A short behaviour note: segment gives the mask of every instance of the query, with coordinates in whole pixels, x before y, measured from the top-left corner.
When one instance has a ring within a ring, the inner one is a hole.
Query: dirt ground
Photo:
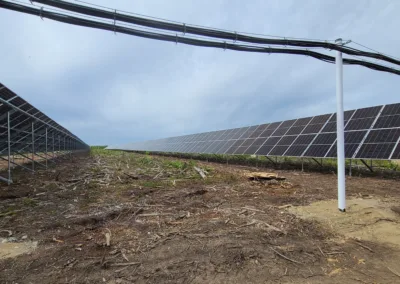
[[[299,171],[276,171],[271,169],[226,165],[127,153],[101,151],[91,156],[83,155],[66,159],[53,168],[34,174],[15,170],[13,185],[0,184],[0,283],[400,283],[400,181],[392,179],[357,177],[347,177],[348,205],[346,214],[336,210],[336,176],[332,174],[306,173]],[[250,180],[244,174],[256,171],[271,172],[287,179],[266,181]],[[202,179],[195,167],[205,171],[206,179]]]

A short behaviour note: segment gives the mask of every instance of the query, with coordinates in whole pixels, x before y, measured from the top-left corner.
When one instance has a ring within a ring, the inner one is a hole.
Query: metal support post
[[[48,140],[47,142],[48,138],[48,130],[46,126],[45,137],[45,153],[46,161],[45,159],[46,170],[48,166],[48,157],[47,159],[48,151],[47,146]]]
[[[349,176],[352,176],[352,159],[350,159],[349,164]]]
[[[53,158],[55,158],[55,154],[54,139],[54,133],[53,131],[52,140],[52,148]]]
[[[337,158],[338,190],[338,209],[343,212],[345,212],[346,206],[345,174],[345,166],[344,135],[344,119],[343,96],[343,65],[342,52],[337,50],[336,55],[336,86],[337,108],[336,119],[337,117]],[[335,44],[342,45],[342,39],[337,39]]]
[[[34,155],[35,151],[34,138],[34,122],[32,122],[32,169],[33,173],[35,169],[34,166]]]
[[[301,160],[301,171],[304,172],[304,161],[302,157]]]
[[[11,157],[11,142],[10,125],[10,113],[9,111],[7,117],[7,121],[8,127],[7,125],[8,139],[8,174],[8,184],[9,186],[12,182],[11,175]]]

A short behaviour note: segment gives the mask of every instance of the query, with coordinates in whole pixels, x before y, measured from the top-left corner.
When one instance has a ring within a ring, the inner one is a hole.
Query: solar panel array
[[[10,141],[12,153],[32,152],[32,122],[34,133],[34,144],[35,152],[45,151],[46,145],[46,128],[47,130],[47,147],[48,151],[89,149],[89,146],[76,136],[40,111],[25,100],[18,96],[4,85],[0,83],[0,155],[8,154],[8,113],[10,116]]]
[[[221,154],[242,155],[242,154],[272,156],[307,157],[329,158],[337,156],[336,147],[336,113],[309,117],[245,127],[201,133],[128,144],[120,146],[111,147],[107,149],[159,152],[188,153]],[[345,158],[374,159],[400,159],[400,104],[384,105],[345,111],[344,115],[345,129]]]

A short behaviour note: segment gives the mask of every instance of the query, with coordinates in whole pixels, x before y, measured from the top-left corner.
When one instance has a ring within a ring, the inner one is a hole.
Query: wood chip
[[[255,180],[284,180],[287,178],[283,177],[279,177],[278,174],[274,173],[258,172],[252,172],[248,173],[244,173],[244,174],[248,179]]]
[[[53,237],[53,239],[52,240],[59,243],[64,243],[64,241],[62,240],[56,239],[58,238]]]
[[[106,246],[110,246],[111,238],[111,231],[107,228],[105,229],[109,231],[105,233],[106,242]]]
[[[204,179],[206,178],[206,174],[205,174],[204,170],[201,169],[197,167],[194,167],[194,169],[198,172],[200,176]]]
[[[283,209],[291,207],[293,207],[293,205],[291,204],[285,204],[287,205],[278,206],[279,209]]]

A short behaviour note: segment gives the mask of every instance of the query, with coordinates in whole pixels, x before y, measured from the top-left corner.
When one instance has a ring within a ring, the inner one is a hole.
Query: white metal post
[[[35,140],[34,133],[34,122],[32,122],[32,171],[33,173],[35,168],[34,165],[35,151],[34,138]]]
[[[11,153],[11,142],[10,125],[10,112],[8,112],[7,119],[8,128],[7,126],[8,137],[7,140],[8,138],[8,185],[10,185],[12,181],[11,180],[11,163],[10,159]]]
[[[45,139],[45,153],[46,161],[45,159],[46,165],[46,170],[48,166],[48,156],[47,158],[48,152],[47,146],[48,140],[48,130],[46,126]]]
[[[53,154],[52,152],[53,160],[55,158],[55,154],[54,139],[54,133],[53,131],[52,138],[52,150]]]
[[[345,212],[346,204],[345,179],[345,161],[344,138],[344,119],[343,96],[343,67],[342,52],[337,50],[336,59],[336,86],[337,108],[337,160],[338,182],[338,209],[343,212]],[[337,39],[335,44],[342,45],[342,39]]]

